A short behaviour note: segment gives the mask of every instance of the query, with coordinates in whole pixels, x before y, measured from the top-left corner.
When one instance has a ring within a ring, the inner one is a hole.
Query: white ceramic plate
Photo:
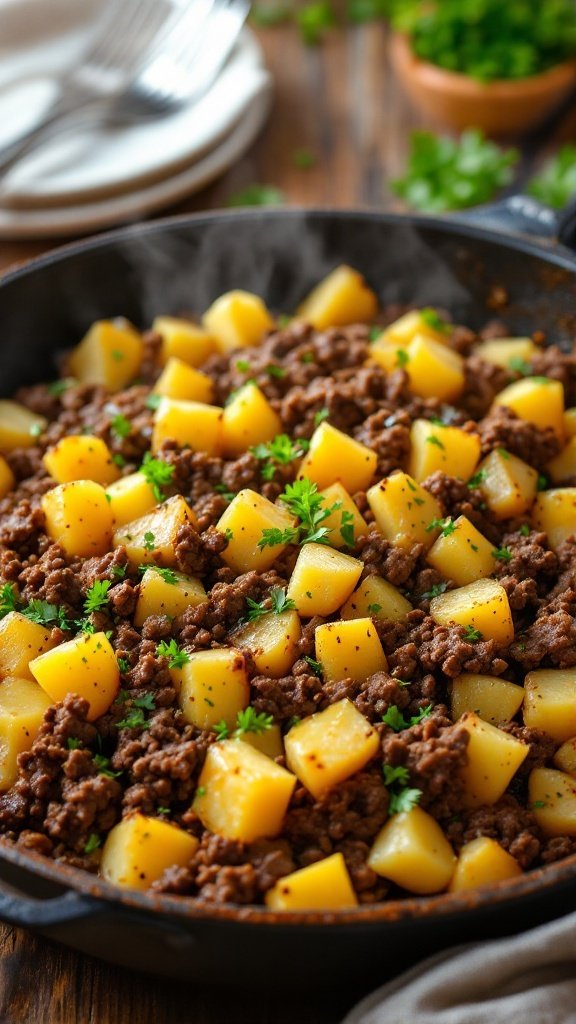
[[[121,129],[98,129],[78,124],[73,133],[46,144],[44,149],[30,156],[10,172],[3,184],[11,203],[25,208],[87,204],[135,188],[139,190],[170,176],[173,182],[180,172],[192,171],[191,165],[218,146],[236,126],[259,95],[269,87],[270,77],[264,66],[261,51],[252,33],[246,29],[229,63],[213,87],[196,104],[159,119]],[[0,146],[18,135],[21,127],[34,124],[55,91],[50,76],[66,63],[73,61],[85,45],[89,28],[104,0],[0,0]]]

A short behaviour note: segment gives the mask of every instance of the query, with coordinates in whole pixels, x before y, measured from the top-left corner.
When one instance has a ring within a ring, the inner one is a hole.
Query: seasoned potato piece
[[[289,610],[278,614],[271,612],[242,627],[230,635],[235,647],[249,650],[259,674],[278,679],[288,674],[297,658],[297,645],[301,635],[301,625],[297,611]]]
[[[274,837],[281,831],[284,817],[297,780],[295,776],[249,744],[236,738],[215,743],[208,749],[192,808],[207,829],[219,835],[245,842],[251,842],[262,837]]]
[[[202,319],[204,326],[210,335],[215,338],[219,352],[226,353],[241,348],[259,345],[268,331],[274,329],[274,321],[261,298],[245,291],[235,290],[220,296],[205,313]]]
[[[541,351],[529,337],[519,337],[515,338],[498,338],[485,341],[474,347],[473,354],[487,362],[505,369],[514,369],[518,366],[529,362]]]
[[[318,330],[324,330],[333,326],[341,326],[356,323],[370,323],[374,318],[378,309],[378,301],[376,295],[367,285],[362,275],[348,266],[342,265],[335,269],[314,288],[298,309],[298,316],[314,326]]]
[[[557,670],[553,669],[544,669],[531,672],[526,676],[524,686],[524,702],[523,715],[525,724],[531,728],[542,730],[558,742],[563,742],[576,734],[576,669]]]
[[[547,464],[546,471],[553,483],[561,483],[569,480],[576,476],[576,436],[572,436],[560,453]]]
[[[357,583],[363,570],[363,564],[360,560],[322,544],[306,543],[301,549],[291,576],[287,592],[288,599],[293,600],[299,613],[304,616],[329,615],[336,611],[350,595]]]
[[[30,672],[54,703],[60,701],[69,693],[75,693],[87,700],[90,706],[87,720],[93,721],[105,713],[113,702],[119,690],[120,676],[117,660],[112,647],[104,632],[97,632],[93,634],[82,634],[40,655],[30,662]]]
[[[230,456],[241,455],[253,446],[270,441],[282,431],[282,424],[280,418],[257,385],[249,382],[239,389],[224,409],[222,425],[223,430],[222,439],[224,454]]]
[[[34,622],[19,612],[14,611],[8,613],[0,622],[0,677],[13,676],[33,680],[34,678],[29,668],[30,661],[38,656],[54,647],[51,637],[51,632],[49,628]]]
[[[367,862],[368,866],[379,875],[389,879],[410,892],[423,895],[441,892],[448,887],[456,862],[455,854],[437,821],[417,806],[408,811],[392,816],[377,836],[370,851]]]
[[[125,546],[128,558],[133,565],[147,564],[174,567],[176,560],[176,548],[181,527],[188,524],[196,528],[197,522],[195,514],[181,495],[174,495],[149,513],[133,521],[124,524],[114,532],[113,543],[114,547]]]
[[[198,840],[172,823],[139,814],[135,814],[125,818],[110,831],[103,846],[100,867],[100,871],[105,880],[129,889],[145,890],[162,877],[166,869],[173,866],[186,867],[198,847]]]
[[[271,566],[285,549],[287,544],[283,542],[269,546],[257,546],[263,537],[263,531],[267,529],[276,529],[282,531],[294,527],[296,519],[284,509],[272,503],[257,492],[247,488],[236,495],[217,523],[217,530],[228,538],[228,545],[221,555],[224,561],[238,573],[254,570],[262,572]]]
[[[115,525],[117,528],[139,518],[154,508],[157,503],[153,490],[143,473],[137,472],[121,478],[108,486],[106,490]]]
[[[340,482],[331,485],[320,492],[324,500],[323,508],[328,509],[336,505],[340,506],[322,522],[322,526],[330,531],[327,538],[331,546],[339,549],[352,546],[356,539],[368,532],[368,526],[350,495]]]
[[[538,473],[534,468],[503,449],[495,449],[481,463],[479,467],[480,481],[478,485],[490,510],[498,520],[522,515],[530,509],[536,496],[538,481]]]
[[[442,512],[439,502],[407,474],[399,471],[382,480],[367,491],[367,498],[379,529],[390,542],[399,547],[410,548],[415,544],[422,543],[426,548],[430,547],[438,534],[438,529],[429,530],[432,522],[441,518]]]
[[[553,759],[555,767],[561,771],[571,776],[576,776],[576,736],[572,736],[561,745],[556,752]]]
[[[532,519],[535,529],[544,531],[547,535],[548,542],[553,551],[571,536],[576,535],[576,487],[564,487],[545,491],[539,494],[534,504],[532,515]]]
[[[463,891],[497,883],[506,879],[522,875],[522,870],[517,861],[495,840],[486,836],[481,836],[467,843],[461,848],[449,888],[451,892]]]
[[[469,742],[467,748],[467,762],[463,770],[467,806],[474,807],[495,804],[504,793],[513,777],[529,753],[530,747],[485,721],[472,712],[465,714],[459,722],[469,733]]]
[[[284,751],[282,733],[279,725],[273,723],[270,727],[261,732],[246,731],[242,733],[242,740],[270,758],[275,759],[283,755]]]
[[[161,335],[161,345],[159,359],[162,365],[166,364],[169,359],[176,358],[193,367],[199,367],[213,354],[217,351],[216,341],[202,328],[186,320],[168,316],[157,316],[153,322],[152,329]]]
[[[437,398],[443,401],[450,401],[458,397],[464,388],[464,362],[460,355],[446,346],[420,334],[415,336],[406,349],[403,367],[409,377],[409,388],[412,393],[423,398]]]
[[[463,673],[451,682],[451,713],[453,721],[458,721],[465,712],[474,712],[482,719],[497,727],[509,723],[519,709],[524,698],[524,687],[495,676],[467,673]]]
[[[220,721],[224,721],[230,730],[234,727],[238,713],[247,707],[250,697],[247,671],[244,657],[239,650],[232,648],[222,648],[193,653],[189,657],[189,661],[183,665],[180,674],[180,684],[179,703],[185,720],[202,729],[210,729]]]
[[[430,603],[430,614],[439,625],[459,625],[481,634],[471,639],[494,639],[498,644],[505,645],[511,643],[514,637],[514,630],[511,612],[506,592],[502,586],[493,579],[480,579],[475,582],[433,598]]]
[[[108,485],[119,479],[120,473],[113,460],[111,451],[101,438],[88,435],[67,435],[54,446],[48,449],[43,458],[44,466],[53,479],[59,484],[79,480],[91,480],[102,485]]]
[[[119,318],[115,320],[103,320],[95,322],[81,341],[70,353],[67,363],[67,372],[82,383],[99,384],[114,392],[122,389],[138,375],[142,359],[143,347],[140,335],[126,320]]]
[[[439,470],[451,476],[467,481],[472,474],[480,457],[481,445],[479,437],[475,434],[471,434],[457,427],[440,425],[423,419],[416,419],[412,424],[410,435],[411,449],[407,472],[417,481],[421,481],[434,472]]]
[[[560,438],[564,439],[564,390],[560,381],[544,377],[526,377],[509,385],[496,395],[493,406],[504,406],[512,410],[520,418],[541,428],[552,427]]]
[[[362,681],[377,672],[387,670],[387,660],[381,643],[371,618],[353,618],[345,621],[321,624],[315,629],[315,643],[316,659],[321,663],[324,681],[334,681],[350,678]]]
[[[325,910],[357,906],[358,903],[342,853],[337,853],[283,877],[266,893],[265,900],[267,906],[275,911],[314,910]]]
[[[448,526],[453,527],[453,531],[442,533],[434,543],[427,556],[428,562],[446,577],[453,580],[460,587],[490,575],[495,571],[496,563],[493,553],[495,547],[472,524],[465,516],[461,516]]]
[[[172,356],[167,361],[162,372],[156,382],[153,391],[157,394],[173,399],[191,401],[209,404],[213,402],[214,396],[214,385],[212,380],[208,375],[193,367],[181,359]]]
[[[426,308],[418,310],[413,310],[403,315],[384,329],[377,340],[394,345],[398,348],[406,348],[417,334],[431,339],[441,344],[446,343],[451,331],[450,325],[445,324],[434,309]]]
[[[42,508],[46,521],[46,532],[53,541],[61,545],[69,555],[87,557],[106,553],[112,546],[113,520],[112,512],[103,487],[92,480],[78,480],[58,485],[44,495],[42,499]]]
[[[17,757],[21,753],[30,749],[39,732],[45,712],[52,703],[42,688],[36,683],[27,678],[8,677],[0,683],[0,790],[5,790],[11,787],[17,779],[18,773]]]
[[[152,452],[157,452],[166,440],[173,440],[180,447],[188,447],[195,451],[203,451],[211,455],[218,455],[222,449],[222,430],[223,408],[195,401],[185,401],[162,397],[155,413],[151,447]]]
[[[15,486],[15,477],[10,467],[5,459],[0,454],[0,499],[5,497]]]
[[[382,620],[398,621],[404,618],[413,607],[397,588],[376,574],[367,577],[351,595],[342,607],[340,613],[342,619],[351,619],[369,616],[373,619]]]
[[[566,437],[570,438],[576,435],[576,407],[571,407],[565,411],[563,419],[564,431]]]
[[[2,399],[0,403],[0,452],[11,452],[14,448],[25,447],[30,447],[36,444],[38,436],[45,430],[47,423],[45,418],[36,414],[17,402]]]
[[[378,733],[368,721],[355,707],[350,700],[346,698],[306,718],[290,730],[285,737],[286,763],[306,788],[317,798],[337,784],[363,768],[375,755],[379,747]]]
[[[528,791],[529,806],[544,834],[548,836],[576,836],[576,780],[569,775],[555,769],[543,768],[536,768],[530,773]]]
[[[405,345],[400,345],[381,337],[371,344],[367,364],[374,361],[384,370],[389,373],[404,367],[407,361],[407,355],[405,351]]]
[[[174,573],[175,580],[166,579],[153,568],[149,568],[144,574],[140,583],[138,599],[134,616],[134,625],[140,628],[150,615],[167,615],[175,617],[181,614],[189,607],[194,607],[207,600],[207,594],[200,580],[180,573]]]
[[[351,493],[366,489],[371,481],[377,465],[377,453],[324,421],[316,429],[311,439],[310,446],[300,465],[298,473],[299,478],[306,477],[315,482],[320,490],[338,481]]]

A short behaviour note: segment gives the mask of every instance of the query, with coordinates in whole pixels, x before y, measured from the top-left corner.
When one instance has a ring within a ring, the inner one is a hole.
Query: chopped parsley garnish
[[[353,547],[355,542],[354,529],[354,514],[346,510],[342,510],[341,515],[341,523],[339,532],[347,547]]]
[[[418,724],[430,715],[434,706],[430,704],[422,710],[416,715],[407,720],[396,705],[391,705],[382,717],[382,721],[390,727],[396,732],[398,732]]]
[[[314,424],[316,428],[324,421],[329,418],[330,413],[328,407],[323,407],[315,413],[314,418]]]
[[[89,855],[96,851],[101,845],[101,840],[99,836],[95,833],[91,833],[85,846],[84,849],[85,854]]]
[[[117,723],[118,728],[126,728],[130,729],[143,728],[147,725],[147,718],[144,712],[141,708],[136,708],[129,711],[125,717]]]
[[[482,632],[475,628],[471,625],[467,625],[464,629],[464,638],[467,642],[474,643],[482,640],[483,636]]]
[[[156,648],[157,655],[168,658],[168,667],[171,669],[177,669],[181,668],[190,661],[190,656],[184,651],[180,647],[175,639],[171,639],[169,642],[163,641],[159,642]]]
[[[111,568],[111,572],[114,580],[118,581],[122,580],[126,577],[127,571],[127,564],[122,564],[120,565],[113,565]]]
[[[146,400],[145,404],[147,408],[153,410],[153,411],[157,410],[162,400],[162,396],[156,393],[150,393]]]
[[[519,528],[519,533],[523,536],[527,537],[530,533],[530,527],[528,524],[524,524]]]
[[[286,373],[285,369],[275,364],[271,364],[266,367],[266,372],[269,377],[277,379],[281,379],[285,377]]]
[[[449,333],[451,328],[447,322],[441,318],[437,310],[431,307],[426,307],[420,310],[420,318],[425,324],[434,330],[441,333]]]
[[[154,551],[155,547],[155,537],[154,533],[150,531],[145,531],[143,539],[144,543],[144,547],[146,551],[150,552]]]
[[[372,615],[376,615],[382,610],[382,606],[377,603],[370,603],[367,607],[367,611]]]
[[[214,485],[214,491],[222,495],[222,496],[226,501],[231,502],[235,496],[235,492],[230,490],[225,483],[221,482]]]
[[[160,575],[165,582],[173,585],[179,581],[177,575],[172,569],[149,564],[140,564],[137,570],[142,574],[148,571],[152,571]]]
[[[84,602],[83,609],[86,615],[96,611],[102,610],[108,603],[108,590],[112,584],[110,580],[96,580],[86,593],[86,597]]]
[[[226,540],[229,541],[233,539],[234,538],[234,534],[231,528],[226,528],[224,535]]]
[[[537,481],[537,490],[542,491],[547,489],[549,485],[549,480],[547,476],[543,473],[539,473]]]
[[[293,600],[287,598],[285,589],[278,587],[274,587],[270,589],[268,606],[268,599],[262,602],[256,602],[249,598],[246,599],[248,610],[245,621],[254,621],[264,615],[273,613],[280,614],[286,611],[295,609],[295,604]]]
[[[5,583],[0,588],[0,618],[2,618],[10,612],[18,609],[20,603],[13,583]]]
[[[170,808],[166,806],[158,806],[156,810],[157,815],[166,816],[170,814]]]
[[[41,625],[47,626],[58,625],[62,630],[66,630],[70,629],[70,624],[67,619],[64,609],[60,606],[41,600],[31,600],[27,606],[21,609],[21,613],[32,621]]]
[[[82,747],[82,741],[75,737],[67,737],[67,749],[71,751],[78,749]]]
[[[390,799],[389,806],[389,816],[409,811],[419,803],[422,795],[422,790],[408,787],[409,773],[407,768],[403,766],[392,767],[391,765],[383,764],[384,784],[388,790]]]
[[[251,365],[249,361],[244,359],[238,359],[235,363],[235,368],[240,372],[250,372],[251,368]]]
[[[213,726],[213,730],[216,735],[218,740],[223,740],[228,738],[229,730],[227,723],[223,720],[221,720]]]
[[[140,470],[153,491],[154,496],[159,503],[165,500],[165,488],[170,485],[174,477],[175,467],[161,459],[155,458],[148,451],[144,456]]]
[[[69,378],[65,378],[61,379],[58,379],[48,384],[47,389],[50,394],[55,397],[59,397],[72,386],[73,381]]]
[[[116,414],[111,421],[111,432],[119,439],[124,439],[131,433],[131,423],[123,414]]]
[[[468,480],[467,487],[471,489],[479,487],[485,480],[488,472],[484,469],[480,469]]]
[[[286,434],[280,434],[269,442],[256,445],[249,450],[259,460],[265,462],[261,469],[263,479],[267,481],[272,480],[279,465],[286,465],[296,460],[301,459],[309,447],[309,441],[302,439],[294,441]]]
[[[510,460],[510,453],[505,449],[499,446],[496,450],[497,452],[501,457],[502,458],[506,460]]]
[[[322,668],[321,663],[309,656],[304,656],[303,659],[309,666],[314,674],[321,678],[322,672]]]
[[[379,339],[384,331],[384,327],[381,325],[374,325],[369,328],[368,333],[368,338],[370,342],[374,342]]]
[[[273,724],[273,716],[257,712],[252,706],[248,706],[244,710],[240,710],[237,714],[236,724],[236,728],[233,735],[236,739],[244,733],[252,733],[260,735],[270,729]]]
[[[324,507],[324,498],[318,491],[317,485],[305,477],[287,485],[279,499],[299,521],[298,525],[282,531],[276,527],[263,530],[262,538],[258,542],[258,547],[263,548],[285,543],[303,544],[312,542],[326,544],[330,530],[321,524],[333,513],[340,510],[342,504],[338,502],[328,508]]]
[[[433,519],[426,528],[426,532],[431,532],[437,529],[440,529],[442,537],[447,537],[456,531],[456,526],[450,516],[444,519]]]
[[[133,703],[135,707],[150,711],[155,710],[155,699],[153,693],[145,693],[143,696],[134,698]]]
[[[508,366],[511,371],[523,376],[530,376],[532,372],[532,367],[528,362],[520,357],[512,357],[508,362]]]
[[[430,444],[434,445],[444,450],[445,446],[443,442],[435,435],[431,435],[426,438],[426,442]]]
[[[93,761],[99,773],[108,777],[113,778],[119,777],[122,773],[119,771],[112,770],[110,766],[110,759],[96,752],[93,756]]]
[[[512,558],[512,553],[508,547],[498,547],[500,548],[493,549],[491,553],[494,558],[500,561],[509,562]]]
[[[117,661],[119,669],[122,674],[126,674],[130,669],[130,664],[127,658],[119,657]]]
[[[397,349],[396,352],[396,366],[400,368],[404,368],[410,361],[410,357],[408,353],[405,349]]]

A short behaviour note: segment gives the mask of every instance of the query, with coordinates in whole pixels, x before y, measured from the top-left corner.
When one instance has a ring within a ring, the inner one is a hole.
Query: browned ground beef
[[[282,679],[257,674],[250,652],[243,651],[249,671],[252,708],[271,717],[283,728],[346,697],[380,732],[378,757],[317,801],[301,784],[296,787],[280,837],[246,844],[210,834],[190,808],[200,772],[215,733],[185,724],[166,658],[157,652],[158,642],[173,639],[189,653],[231,643],[230,633],[246,613],[248,601],[262,602],[274,587],[286,587],[297,553],[292,546],[269,572],[237,575],[220,558],[227,542],[215,528],[233,493],[248,486],[274,501],[295,476],[295,463],[278,467],[274,480],[263,480],[262,463],[250,452],[230,460],[165,444],[159,456],[175,468],[166,496],[182,494],[195,510],[199,528],[182,527],[176,545],[176,568],[203,578],[209,599],[174,619],[151,615],[139,629],[132,624],[141,576],[128,565],[125,548],[91,559],[72,558],[46,536],[40,498],[52,484],[41,462],[45,448],[68,434],[89,431],[103,438],[129,474],[138,468],[150,442],[153,414],[146,401],[157,373],[158,336],[148,332],[140,382],[111,398],[99,387],[72,386],[58,394],[42,384],[20,391],[18,399],[50,420],[47,431],[32,448],[10,452],[7,458],[18,480],[17,488],[0,502],[0,582],[15,584],[23,602],[38,600],[60,606],[69,622],[82,618],[86,590],[97,580],[111,580],[108,605],[94,615],[95,628],[108,630],[122,669],[124,699],[148,695],[152,707],[139,726],[123,725],[125,707],[117,702],[96,722],[87,722],[87,702],[72,695],[50,709],[31,751],[20,755],[18,782],[0,797],[0,831],[25,847],[96,872],[100,854],[87,843],[94,833],[101,841],[122,816],[134,811],[165,816],[199,838],[199,847],[188,867],[168,869],[153,889],[215,902],[258,903],[278,878],[337,851],[343,854],[360,902],[386,899],[390,887],[366,865],[370,845],[388,818],[390,800],[381,765],[404,766],[424,808],[437,818],[456,850],[476,836],[494,837],[526,869],[576,852],[576,840],[566,837],[544,838],[526,802],[526,775],[534,766],[550,765],[557,744],[544,734],[514,721],[504,729],[530,746],[529,756],[504,796],[494,806],[469,809],[460,772],[467,761],[468,732],[448,717],[449,682],[463,672],[489,673],[521,682],[527,669],[576,666],[576,548],[570,540],[555,554],[542,533],[521,530],[522,521],[496,521],[476,488],[437,471],[423,483],[449,517],[466,516],[497,547],[506,547],[511,555],[496,570],[509,598],[517,634],[511,646],[502,649],[491,640],[470,641],[462,628],[440,626],[429,616],[431,591],[454,586],[427,564],[423,544],[405,550],[394,546],[377,530],[364,491],[353,496],[369,527],[350,552],[364,563],[363,579],[377,572],[402,591],[415,607],[402,621],[376,623],[389,665],[364,681],[348,678],[324,683],[314,664],[314,631],[323,619],[304,620],[297,661]],[[490,408],[495,394],[517,376],[469,354],[477,336],[466,328],[455,329],[451,345],[466,357],[466,388],[453,406],[411,396],[403,370],[388,374],[367,360],[371,341],[364,325],[318,332],[300,321],[271,333],[259,349],[209,359],[203,368],[214,380],[216,404],[249,379],[255,380],[281,418],[283,430],[295,438],[311,438],[319,414],[377,452],[376,480],[407,463],[413,419],[441,416],[480,437],[484,454],[503,446],[541,471],[560,446],[554,431],[531,426],[503,407]],[[569,403],[576,401],[576,357],[552,348],[534,357],[534,372],[561,380]],[[406,716],[407,727],[396,732],[381,720],[392,707]],[[506,335],[506,325],[491,323],[482,333],[485,338]],[[121,413],[131,426],[121,437],[113,428],[113,417]],[[74,635],[53,624],[54,638],[61,641]],[[388,310],[381,319],[389,322],[398,311]]]

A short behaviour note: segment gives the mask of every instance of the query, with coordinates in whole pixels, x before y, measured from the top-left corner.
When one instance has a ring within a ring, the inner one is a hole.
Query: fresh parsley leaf
[[[172,569],[150,564],[140,564],[137,570],[142,574],[148,571],[152,571],[158,574],[165,582],[173,585],[178,582],[178,576]]]
[[[418,724],[430,715],[433,708],[433,704],[430,704],[416,715],[407,720],[396,705],[391,705],[382,717],[382,721],[390,727],[396,732],[398,732]]]
[[[162,396],[156,393],[150,393],[146,400],[145,404],[148,409],[155,411],[157,410],[162,400]]]
[[[244,619],[247,621],[253,621],[264,615],[273,613],[280,614],[286,611],[295,609],[296,606],[294,601],[287,598],[285,589],[278,587],[271,588],[269,596],[270,605],[269,607],[266,601],[260,602],[256,602],[249,598],[246,599],[248,607],[248,612]]]
[[[119,669],[122,674],[126,674],[130,669],[130,663],[127,658],[118,657],[117,661]]]
[[[14,584],[7,583],[0,586],[0,618],[2,618],[10,612],[18,609],[20,603],[15,588]]]
[[[166,497],[165,488],[171,484],[174,476],[175,467],[161,459],[154,458],[150,452],[146,452],[140,470],[153,491],[154,496],[159,503],[165,500]]]
[[[166,816],[170,814],[170,808],[166,806],[158,806],[156,810],[157,815]]]
[[[447,537],[454,533],[457,529],[451,517],[447,517],[443,519],[433,519],[426,528],[426,532],[431,532],[437,529],[440,529],[442,537]]]
[[[115,581],[119,581],[123,580],[126,576],[127,572],[127,564],[119,564],[111,566],[111,572],[113,577]]]
[[[66,630],[70,629],[70,624],[67,619],[64,609],[60,606],[41,600],[31,600],[27,606],[21,609],[21,613],[32,621],[45,626],[58,625],[61,629]]]
[[[341,536],[347,547],[353,547],[355,542],[354,527],[354,514],[346,510],[342,510],[341,515],[341,524],[339,530]]]
[[[304,656],[303,660],[308,664],[312,671],[316,676],[321,677],[322,675],[322,667],[319,661],[316,660],[309,656]]]
[[[519,533],[523,536],[527,537],[530,533],[530,527],[528,524],[524,524],[519,528]]]
[[[236,369],[240,372],[250,372],[251,368],[251,365],[249,361],[245,359],[238,359],[235,363]]]
[[[435,435],[430,435],[426,437],[426,442],[440,448],[444,450],[445,446],[443,442]]]
[[[89,855],[96,851],[100,847],[101,843],[100,837],[95,833],[91,833],[86,844],[84,848],[84,853]]]
[[[233,736],[237,739],[247,732],[259,735],[265,732],[271,728],[273,724],[273,717],[264,713],[258,713],[251,705],[237,713],[236,726]]]
[[[285,200],[285,195],[281,190],[273,186],[254,183],[227,199],[226,206],[231,207],[262,206],[280,206],[284,204]]]
[[[367,611],[372,615],[376,615],[382,610],[382,606],[378,603],[370,603],[367,607]]]
[[[118,728],[123,728],[134,729],[138,728],[143,729],[147,724],[147,718],[141,708],[136,708],[129,711],[127,715],[122,720],[117,723]]]
[[[136,697],[133,701],[133,705],[138,708],[151,711],[156,709],[155,698],[152,693],[146,693],[139,697]]]
[[[235,493],[228,489],[227,485],[221,482],[214,485],[214,492],[221,494],[224,499],[230,503],[233,499],[235,497]]]
[[[314,424],[316,428],[325,420],[329,418],[330,413],[328,407],[323,407],[315,413],[314,418]]]
[[[122,773],[119,771],[112,770],[110,766],[110,759],[96,752],[93,756],[93,761],[99,773],[108,777],[113,778],[119,777]]]
[[[494,558],[500,561],[509,562],[512,558],[512,553],[508,547],[498,547],[500,548],[493,549],[491,553]]]
[[[290,512],[299,519],[299,525],[290,532],[296,532],[298,543],[302,544],[312,542],[327,544],[327,534],[331,531],[326,527],[321,525],[330,515],[341,508],[341,503],[336,503],[329,507],[325,507],[323,497],[318,491],[317,485],[308,478],[304,477],[286,486],[284,491],[280,496],[280,501],[287,506]]]
[[[396,366],[399,368],[403,368],[409,363],[410,359],[409,353],[404,349],[398,349],[396,352]]]
[[[480,486],[485,480],[488,472],[484,469],[480,469],[468,480],[467,487],[470,489],[476,488]]]
[[[464,629],[464,639],[471,643],[475,643],[483,639],[483,634],[477,629],[470,625],[467,625]]]
[[[532,367],[528,362],[520,357],[512,357],[508,362],[509,369],[522,376],[530,376],[532,373]]]
[[[145,531],[143,539],[144,543],[144,547],[146,551],[150,552],[154,551],[155,547],[155,537],[154,533],[150,531]]]
[[[156,651],[158,655],[168,658],[168,667],[171,669],[178,669],[182,667],[190,661],[190,656],[184,651],[180,647],[175,639],[171,639],[169,642],[163,641],[157,644]]]
[[[213,730],[217,737],[217,740],[221,741],[227,738],[229,733],[229,729],[227,723],[223,720],[221,720],[213,726]]]
[[[64,378],[62,379],[58,379],[48,384],[47,388],[50,394],[55,397],[59,397],[74,384],[73,378]]]
[[[543,473],[539,473],[537,481],[537,490],[542,491],[547,489],[549,485],[549,480],[547,476]]]
[[[277,379],[281,379],[285,377],[287,371],[282,367],[275,364],[271,364],[266,367],[266,372],[269,377]]]
[[[119,439],[124,439],[131,433],[131,423],[124,415],[119,413],[112,418],[110,427],[113,434]]]
[[[412,788],[407,785],[409,778],[408,769],[403,766],[393,767],[385,763],[383,766],[384,782],[390,796],[389,811],[390,816],[411,810],[420,801],[422,794],[421,790]]]
[[[434,584],[430,590],[425,592],[420,595],[420,600],[425,600],[432,599],[439,596],[446,591],[448,585],[447,582],[439,582],[441,583]]]
[[[87,592],[83,607],[85,615],[101,610],[107,605],[109,600],[108,595],[108,591],[112,584],[110,580],[95,580]]]
[[[78,749],[82,747],[82,741],[75,737],[67,737],[67,749],[71,751]]]
[[[294,441],[286,434],[279,434],[268,443],[262,443],[252,447],[250,451],[257,459],[263,461],[262,474],[264,480],[271,480],[274,476],[279,465],[286,465],[296,460],[300,460],[308,449],[310,443],[302,439]]]
[[[420,317],[423,322],[432,329],[440,333],[446,334],[450,332],[451,326],[444,320],[440,316],[436,309],[432,307],[425,307],[420,310]]]

